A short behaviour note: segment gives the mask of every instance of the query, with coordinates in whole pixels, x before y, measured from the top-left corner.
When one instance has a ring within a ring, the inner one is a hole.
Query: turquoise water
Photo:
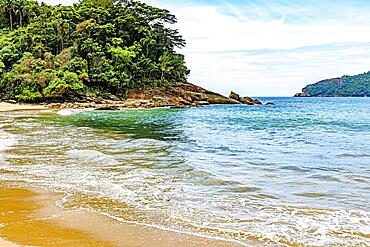
[[[160,227],[234,239],[243,242],[258,241],[264,245],[309,246],[370,246],[370,98],[263,98],[263,101],[273,101],[275,106],[226,106],[218,105],[200,108],[178,109],[125,110],[118,112],[71,112],[65,117],[54,112],[44,113],[0,113],[0,159],[1,179],[24,181],[56,190],[67,191],[68,195],[59,205],[67,207],[79,207],[99,211],[116,219],[153,225]],[[102,199],[98,204],[91,203],[90,197]],[[84,194],[78,200],[72,198]]]

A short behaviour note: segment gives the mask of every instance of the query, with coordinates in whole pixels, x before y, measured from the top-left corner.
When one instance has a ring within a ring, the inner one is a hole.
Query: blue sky
[[[176,25],[187,41],[187,46],[181,52],[185,54],[187,63],[191,70],[189,81],[227,95],[231,89],[243,95],[256,96],[287,96],[292,95],[306,85],[322,79],[360,73],[370,70],[370,14],[370,1],[366,0],[326,0],[314,1],[302,0],[298,1],[278,0],[197,0],[184,1],[174,0],[144,0],[150,4],[168,9],[176,15],[179,21]],[[74,0],[60,1],[46,0],[49,4],[71,4]]]

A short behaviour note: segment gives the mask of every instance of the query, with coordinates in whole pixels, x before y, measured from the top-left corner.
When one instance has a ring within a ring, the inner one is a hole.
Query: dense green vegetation
[[[174,49],[183,47],[185,43],[178,31],[169,27],[176,22],[176,18],[166,10],[156,8],[137,1],[123,0],[84,0],[73,6],[50,6],[44,3],[40,4],[31,0],[0,0],[0,98],[13,99],[27,102],[73,100],[89,94],[112,94],[123,97],[130,89],[154,87],[165,87],[176,81],[185,81],[189,72],[185,64],[183,55],[177,53]]]
[[[344,76],[340,78],[329,79],[325,80],[319,82],[308,86],[303,89],[303,92],[309,96],[318,97],[359,97],[370,96],[370,72],[362,74],[353,76]]]

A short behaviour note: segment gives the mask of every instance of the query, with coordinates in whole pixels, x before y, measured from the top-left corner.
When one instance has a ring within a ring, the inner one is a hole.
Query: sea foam
[[[81,110],[71,109],[67,108],[69,109],[63,109],[57,112],[58,115],[65,116],[69,116],[79,112]]]

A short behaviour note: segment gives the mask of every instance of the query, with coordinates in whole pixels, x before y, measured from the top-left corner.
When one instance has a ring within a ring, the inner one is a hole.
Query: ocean
[[[18,181],[56,191],[63,191],[67,195],[57,204],[64,208],[77,208],[101,213],[117,220],[206,236],[232,239],[239,243],[258,242],[266,246],[370,246],[370,98],[287,98],[260,98],[265,102],[275,102],[273,106],[217,105],[187,109],[127,109],[115,112],[103,111],[90,112],[70,110],[43,112],[18,112],[0,113],[0,180]]]

